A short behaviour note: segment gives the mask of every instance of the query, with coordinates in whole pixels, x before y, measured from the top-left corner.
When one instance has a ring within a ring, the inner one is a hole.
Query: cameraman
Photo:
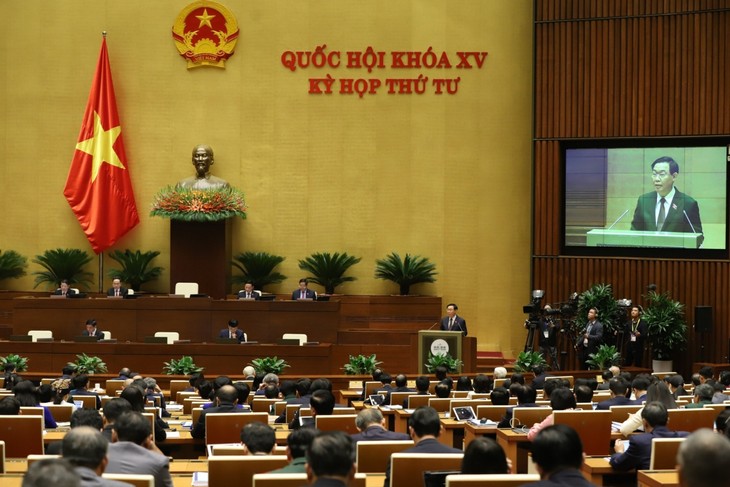
[[[543,313],[539,321],[538,338],[540,351],[546,358],[549,356],[552,362],[553,370],[560,370],[557,355],[557,337],[560,330],[560,325],[554,321],[551,315],[554,313],[549,305],[545,305],[543,309]]]

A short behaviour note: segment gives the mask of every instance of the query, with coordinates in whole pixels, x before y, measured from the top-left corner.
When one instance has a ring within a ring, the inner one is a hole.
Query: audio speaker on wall
[[[710,306],[695,306],[694,310],[695,312],[694,316],[695,320],[695,328],[696,332],[700,332],[704,333],[712,331],[713,324],[712,307]]]

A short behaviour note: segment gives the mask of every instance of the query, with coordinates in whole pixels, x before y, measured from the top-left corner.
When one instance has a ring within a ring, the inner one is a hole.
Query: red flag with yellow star
[[[81,129],[64,190],[64,194],[79,222],[93,249],[97,254],[109,247],[139,223],[139,219],[125,153],[105,38],[104,38]]]

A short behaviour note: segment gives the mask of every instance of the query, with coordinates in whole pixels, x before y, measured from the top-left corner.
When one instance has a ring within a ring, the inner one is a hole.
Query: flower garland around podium
[[[231,187],[201,190],[168,186],[156,194],[153,201],[150,215],[176,220],[204,222],[223,220],[232,217],[246,218],[247,207],[245,201],[243,192]]]

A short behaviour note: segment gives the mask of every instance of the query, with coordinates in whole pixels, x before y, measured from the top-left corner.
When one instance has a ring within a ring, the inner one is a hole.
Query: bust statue
[[[210,168],[214,163],[214,153],[210,146],[201,144],[194,147],[192,153],[192,163],[196,171],[196,175],[182,180],[177,183],[177,187],[206,190],[211,189],[217,189],[229,187],[229,183],[223,179],[210,175]]]

